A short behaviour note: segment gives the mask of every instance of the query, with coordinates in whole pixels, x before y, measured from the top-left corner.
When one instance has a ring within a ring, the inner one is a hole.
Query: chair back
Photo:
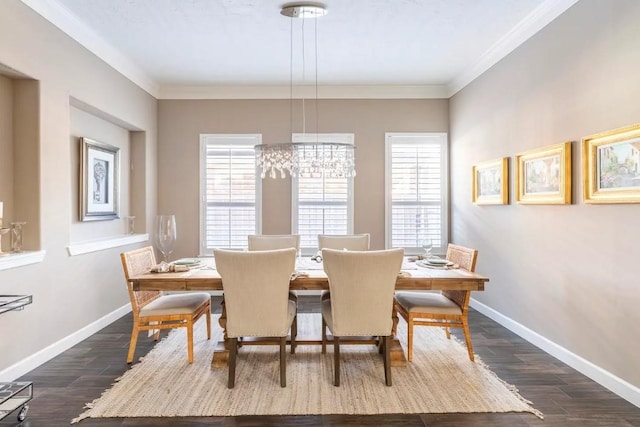
[[[354,251],[368,251],[370,246],[370,235],[367,233],[364,234],[348,235],[318,235],[318,250],[327,249],[343,250]]]
[[[120,255],[128,290],[134,316],[138,316],[141,308],[162,295],[162,291],[135,291],[129,280],[130,277],[146,273],[150,271],[151,267],[156,266],[156,261],[154,251],[152,246],[145,247],[122,253]]]
[[[286,336],[290,325],[288,321],[288,299],[290,278],[295,268],[296,249],[290,248],[266,251],[253,251],[249,252],[214,249],[214,256],[217,269],[221,276],[227,317],[226,331],[228,338],[247,337],[269,337]]]
[[[478,254],[477,250],[453,244],[449,244],[447,250],[446,259],[456,264],[461,268],[474,273]],[[468,307],[470,295],[470,291],[446,291],[442,290],[441,294],[452,300],[465,310]]]
[[[478,252],[477,250],[464,247],[459,245],[449,244],[447,250],[446,259],[458,265],[462,268],[474,273],[476,264]]]
[[[248,235],[248,250],[251,251],[270,250],[292,248],[299,250],[300,244],[300,235]]]
[[[351,251],[323,249],[322,253],[324,269],[328,276],[331,295],[331,307],[333,323],[333,333],[337,336],[387,336],[391,334],[393,324],[392,315],[395,284],[402,265],[404,249],[395,249],[375,251]]]

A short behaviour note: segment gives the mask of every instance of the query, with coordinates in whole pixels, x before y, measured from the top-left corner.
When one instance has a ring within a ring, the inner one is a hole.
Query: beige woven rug
[[[227,389],[228,369],[210,369],[213,348],[221,336],[221,329],[215,327],[212,339],[207,342],[204,321],[198,321],[194,336],[194,363],[190,366],[186,360],[186,330],[174,330],[126,373],[98,399],[87,405],[88,410],[71,422],[77,422],[85,418],[267,415],[440,413],[507,412],[529,412],[542,418],[542,414],[521,397],[515,388],[502,381],[476,357],[475,363],[469,361],[466,349],[458,340],[447,340],[442,328],[418,327],[414,329],[414,359],[404,367],[392,368],[393,387],[385,386],[382,360],[374,346],[345,346],[341,348],[341,387],[333,387],[333,352],[330,345],[325,355],[320,354],[320,346],[298,346],[295,355],[287,354],[287,388],[281,388],[279,382],[278,346],[249,346],[241,348],[238,356],[235,389]],[[321,323],[320,314],[298,314],[299,336],[319,333]],[[406,325],[401,319],[398,332],[402,345],[406,349]],[[217,326],[217,316],[213,320]]]

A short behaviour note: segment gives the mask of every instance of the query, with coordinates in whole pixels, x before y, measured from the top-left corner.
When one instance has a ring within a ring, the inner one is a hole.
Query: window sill
[[[39,263],[43,261],[46,251],[42,250],[43,251],[26,251],[18,253],[12,253],[0,257],[0,270],[10,269],[27,265]]]
[[[149,236],[147,233],[141,234],[128,235],[117,237],[100,240],[85,242],[73,243],[67,247],[70,256],[75,256],[98,251],[127,245],[142,242],[148,241]]]

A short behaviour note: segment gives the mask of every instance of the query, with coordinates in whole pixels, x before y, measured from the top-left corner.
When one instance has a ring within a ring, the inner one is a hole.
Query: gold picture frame
[[[516,155],[516,201],[521,204],[571,204],[571,142],[565,142],[524,152]]]
[[[582,146],[583,196],[585,203],[640,203],[640,123],[608,131],[583,138]]]
[[[489,161],[472,166],[472,202],[479,205],[505,205],[509,203],[508,191],[509,185],[509,174],[508,170],[509,158],[506,157]]]

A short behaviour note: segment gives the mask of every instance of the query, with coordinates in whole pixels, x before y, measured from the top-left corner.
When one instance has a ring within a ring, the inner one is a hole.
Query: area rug
[[[501,380],[476,356],[475,363],[470,361],[465,347],[455,339],[447,340],[442,328],[414,327],[414,360],[405,367],[392,368],[393,387],[385,386],[382,359],[373,345],[341,346],[341,387],[333,386],[333,350],[329,345],[324,356],[319,346],[298,346],[294,355],[288,354],[287,367],[287,388],[280,388],[278,346],[245,346],[240,349],[237,362],[235,389],[227,389],[228,369],[211,369],[210,364],[214,347],[223,332],[218,327],[207,342],[204,322],[198,321],[194,333],[194,364],[187,364],[186,333],[184,329],[174,330],[97,399],[86,406],[87,410],[71,422],[75,423],[86,418],[271,415],[360,414],[393,414],[424,413],[529,412],[541,418],[542,414],[520,395],[515,388]],[[299,336],[307,336],[320,332],[321,319],[319,314],[298,314]],[[398,336],[406,350],[406,323],[401,320],[398,326]],[[217,316],[211,320],[217,326]]]

